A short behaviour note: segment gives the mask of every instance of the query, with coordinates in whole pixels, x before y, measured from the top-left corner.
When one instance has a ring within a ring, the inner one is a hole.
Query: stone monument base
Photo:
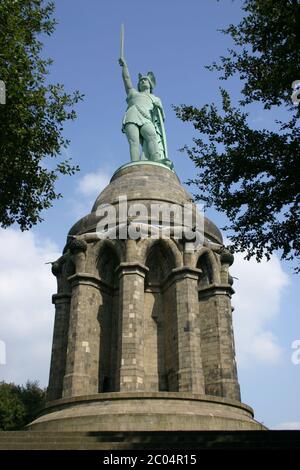
[[[253,410],[248,406],[236,401],[217,397],[178,392],[155,392],[151,393],[141,392],[133,393],[114,392],[56,400],[48,404],[41,415],[34,421],[27,426],[27,430],[40,431],[61,431],[65,432],[80,431],[140,432],[145,431],[197,431],[224,430],[229,431],[266,430],[265,426],[253,419]]]

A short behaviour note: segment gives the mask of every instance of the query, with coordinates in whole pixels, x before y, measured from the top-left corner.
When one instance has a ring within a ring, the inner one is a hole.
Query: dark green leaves
[[[10,383],[0,382],[0,430],[19,430],[32,421],[37,415],[40,410],[45,404],[45,390],[40,388],[37,382],[30,382],[28,381],[25,386],[21,386]]]
[[[52,35],[55,27],[55,21],[52,17],[55,3],[38,0],[2,0],[0,4],[0,77],[6,84],[6,104],[0,106],[0,224],[5,227],[17,222],[23,231],[42,220],[40,214],[42,210],[50,207],[53,201],[62,196],[55,191],[55,183],[60,174],[72,174],[78,170],[78,166],[72,166],[70,161],[61,161],[54,166],[49,158],[61,158],[61,149],[69,144],[62,133],[64,122],[77,118],[73,107],[82,97],[78,91],[71,95],[65,92],[62,84],[46,85],[46,76],[52,61],[41,58],[42,43],[40,39],[42,34]]]
[[[189,182],[196,185],[199,191],[196,197],[224,212],[230,223],[225,227],[229,232],[233,249],[245,251],[248,259],[254,254],[259,261],[265,254],[268,258],[275,250],[280,250],[283,259],[300,259],[300,133],[299,124],[300,110],[291,103],[291,83],[300,77],[300,47],[299,20],[300,6],[298,1],[278,0],[247,0],[242,4],[246,15],[237,26],[231,25],[223,33],[231,35],[236,46],[227,57],[221,57],[220,65],[215,63],[209,69],[221,71],[223,81],[236,74],[243,80],[242,97],[239,108],[233,107],[228,93],[221,88],[222,104],[221,109],[213,104],[199,108],[183,105],[174,108],[180,120],[191,122],[199,133],[192,147],[185,149],[197,167],[198,175]],[[273,130],[251,128],[246,105],[258,101],[266,109],[271,109],[276,116],[276,107],[286,108],[286,121],[274,121]]]

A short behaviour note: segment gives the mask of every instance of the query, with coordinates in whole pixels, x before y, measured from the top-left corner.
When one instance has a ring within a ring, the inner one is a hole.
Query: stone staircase
[[[0,450],[122,450],[185,449],[260,449],[300,449],[300,431],[238,431],[222,432],[218,431],[164,432],[49,432],[27,431],[13,431],[9,432],[0,432]]]

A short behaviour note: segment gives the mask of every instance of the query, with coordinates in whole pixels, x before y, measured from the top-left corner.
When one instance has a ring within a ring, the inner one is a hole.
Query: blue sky
[[[53,36],[44,40],[44,54],[55,59],[48,80],[53,83],[62,82],[69,91],[78,89],[86,95],[84,101],[77,106],[78,120],[66,125],[64,133],[72,142],[64,155],[80,166],[81,172],[75,176],[62,178],[56,187],[65,196],[44,214],[44,222],[28,233],[22,234],[15,228],[0,232],[0,291],[2,317],[0,321],[0,340],[6,343],[6,364],[0,364],[0,378],[22,383],[29,379],[38,379],[42,385],[47,385],[54,313],[50,295],[55,292],[56,286],[48,265],[43,264],[58,257],[64,245],[68,230],[78,219],[89,211],[97,195],[117,168],[130,160],[126,137],[121,132],[121,123],[126,104],[119,63],[120,24],[125,23],[125,55],[134,83],[139,72],[154,71],[157,81],[155,94],[161,98],[165,109],[169,154],[182,183],[195,175],[193,163],[177,149],[192,142],[194,134],[193,128],[177,119],[171,104],[191,104],[200,106],[213,101],[219,102],[219,82],[216,75],[203,68],[224,53],[232,45],[231,40],[216,30],[236,21],[241,17],[240,1],[222,0],[218,2],[214,0],[170,0],[145,2],[113,0],[109,2],[97,0],[57,0],[55,16],[59,23]],[[243,401],[254,407],[256,418],[271,427],[300,427],[299,389],[300,385],[300,366],[292,363],[291,343],[300,338],[298,307],[299,278],[292,274],[291,265],[279,263],[276,255],[270,263],[245,262],[238,254],[231,273],[238,278],[234,285],[237,294],[233,298],[238,369]],[[257,106],[252,106],[250,120],[258,125],[272,128],[277,111],[266,114]],[[241,86],[239,80],[235,78],[226,85],[236,102]],[[222,226],[226,219],[211,209],[207,214],[217,225]]]

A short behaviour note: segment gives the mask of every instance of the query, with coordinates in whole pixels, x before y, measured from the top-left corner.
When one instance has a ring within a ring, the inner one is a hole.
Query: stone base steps
[[[27,431],[14,431],[10,432],[0,432],[0,450],[139,450],[162,449],[244,449],[300,449],[300,431],[237,431],[223,432],[219,431],[157,432],[49,432]]]

